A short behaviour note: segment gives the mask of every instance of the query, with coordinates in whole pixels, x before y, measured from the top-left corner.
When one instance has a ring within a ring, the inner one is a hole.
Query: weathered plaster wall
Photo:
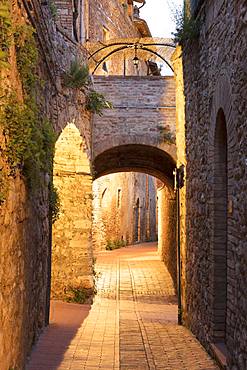
[[[187,158],[186,215],[187,252],[186,271],[187,286],[186,309],[186,323],[205,345],[210,348],[209,342],[214,342],[222,335],[228,350],[228,369],[245,369],[247,365],[247,340],[246,336],[247,298],[245,289],[247,282],[246,242],[247,238],[246,219],[246,194],[247,178],[246,174],[247,140],[246,120],[247,108],[246,82],[247,78],[246,64],[247,8],[245,1],[222,1],[204,1],[200,11],[200,35],[197,41],[187,43],[183,51],[184,81],[186,104],[186,154]],[[226,122],[227,140],[227,197],[228,209],[226,215],[227,228],[217,242],[215,238],[217,218],[217,204],[223,200],[223,194],[215,199],[215,179],[216,147],[216,119],[219,108],[223,110]],[[219,282],[220,276],[227,285],[226,300]],[[220,251],[219,247],[224,239],[226,233],[225,249]],[[223,315],[227,318],[220,323],[218,318]],[[220,305],[216,305],[220,296],[222,300]],[[218,268],[224,264],[224,268]]]
[[[156,240],[156,181],[153,177],[139,173],[127,172],[129,173],[118,173],[104,176],[94,181],[93,186],[93,244],[95,252],[106,248],[107,241],[112,241],[123,240],[130,244],[137,242]],[[136,205],[139,198],[139,207]]]

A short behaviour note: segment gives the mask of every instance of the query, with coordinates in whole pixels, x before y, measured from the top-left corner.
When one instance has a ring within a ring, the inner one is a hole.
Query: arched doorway
[[[214,182],[213,186],[214,190],[214,223],[213,246],[213,330],[213,339],[215,343],[226,342],[227,302],[227,221],[228,217],[227,213],[228,201],[228,168],[227,161],[228,157],[227,150],[227,129],[225,116],[223,111],[221,108],[218,112],[216,119],[216,126],[214,144]]]

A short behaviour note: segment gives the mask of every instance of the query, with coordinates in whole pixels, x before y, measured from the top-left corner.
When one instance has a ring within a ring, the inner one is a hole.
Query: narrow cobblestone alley
[[[113,369],[130,370],[135,369],[200,370],[212,370],[218,368],[191,333],[184,327],[176,325],[177,315],[176,299],[171,279],[164,265],[157,255],[155,242],[102,253],[98,256],[96,266],[98,277],[97,287],[98,293],[91,308],[87,305],[78,305],[57,302],[53,303],[51,324],[42,336],[32,354],[28,370],[48,370],[59,369],[63,370],[102,369],[108,370]]]

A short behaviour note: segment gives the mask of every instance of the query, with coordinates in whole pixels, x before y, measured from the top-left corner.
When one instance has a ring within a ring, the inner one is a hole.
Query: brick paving
[[[59,302],[52,302],[51,319],[51,324],[41,337],[32,354],[27,370],[53,370],[57,369],[66,370],[99,369],[112,370],[152,369],[175,370],[214,370],[218,368],[192,334],[185,328],[176,324],[177,316],[177,309],[173,286],[170,276],[164,265],[159,259],[156,252],[156,244],[149,243],[109,252],[103,252],[97,257],[96,270],[98,274],[97,285],[97,294],[92,306],[70,304]]]

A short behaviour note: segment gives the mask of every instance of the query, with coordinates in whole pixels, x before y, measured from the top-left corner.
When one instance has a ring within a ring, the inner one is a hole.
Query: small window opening
[[[117,208],[120,208],[121,206],[121,189],[118,189],[117,196]]]

